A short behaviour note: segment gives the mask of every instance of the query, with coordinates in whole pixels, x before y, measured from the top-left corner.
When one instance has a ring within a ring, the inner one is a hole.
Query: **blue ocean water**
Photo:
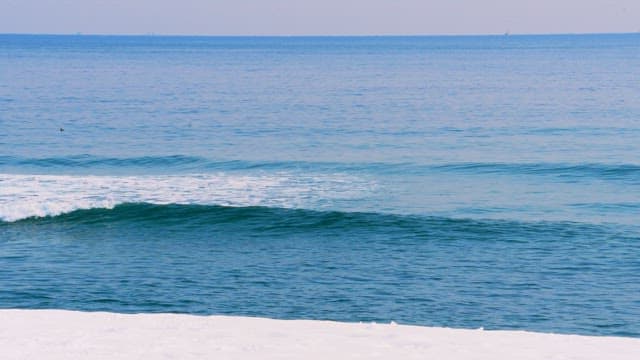
[[[640,85],[640,34],[607,35],[439,37],[147,37],[0,35],[0,308],[51,308],[129,312],[166,312],[385,322],[469,328],[506,329],[640,337]]]

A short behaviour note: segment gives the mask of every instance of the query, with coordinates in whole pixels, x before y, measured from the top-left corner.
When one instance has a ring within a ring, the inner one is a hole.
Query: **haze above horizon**
[[[167,0],[140,0],[133,2],[122,0],[62,0],[5,0],[0,5],[0,33],[59,34],[106,34],[213,35],[473,35],[510,33],[515,34],[590,33],[636,32],[640,30],[640,3],[636,0],[567,0],[560,2],[556,0],[540,0],[534,4],[524,0],[488,0],[480,4],[471,0],[428,1],[420,0],[348,0],[344,1],[330,0],[301,2],[294,0],[239,0],[232,2],[216,0],[184,0],[179,3]]]

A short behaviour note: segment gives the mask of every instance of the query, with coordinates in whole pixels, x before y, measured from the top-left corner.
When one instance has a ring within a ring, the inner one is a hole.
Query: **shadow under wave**
[[[118,205],[111,209],[102,208],[82,209],[55,216],[33,217],[12,222],[0,222],[2,227],[62,225],[66,227],[131,225],[193,231],[197,229],[206,230],[212,228],[258,234],[267,236],[311,233],[376,235],[384,234],[390,238],[436,239],[443,240],[470,239],[526,242],[550,239],[571,239],[583,237],[605,237],[629,234],[631,230],[618,226],[569,222],[552,222],[548,221],[530,222],[490,219],[473,219],[363,212],[323,211],[254,206],[244,207],[205,205],[128,203]]]

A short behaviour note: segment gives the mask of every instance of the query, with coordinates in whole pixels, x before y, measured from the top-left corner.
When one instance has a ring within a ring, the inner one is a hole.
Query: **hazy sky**
[[[449,34],[532,33],[640,32],[640,0],[0,0],[0,33],[59,33],[146,34],[274,35],[403,34]]]

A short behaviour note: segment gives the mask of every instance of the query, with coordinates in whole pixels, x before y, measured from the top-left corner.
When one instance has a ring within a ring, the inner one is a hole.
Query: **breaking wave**
[[[342,174],[300,174],[280,173],[244,175],[221,173],[207,174],[140,176],[85,176],[63,175],[32,175],[0,174],[0,220],[10,222],[32,217],[56,216],[76,210],[98,208],[110,209],[119,204],[132,203],[237,206],[256,206],[290,208],[306,208],[321,209],[330,207],[336,202],[354,200],[364,196],[375,189],[376,183],[356,177]]]

